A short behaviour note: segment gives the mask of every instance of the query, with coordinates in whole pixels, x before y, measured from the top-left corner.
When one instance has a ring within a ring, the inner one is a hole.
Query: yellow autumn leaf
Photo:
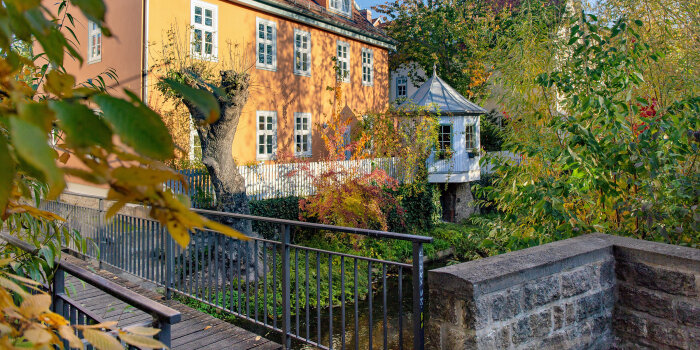
[[[76,325],[75,327],[82,330],[91,329],[114,329],[118,322],[116,321],[107,321],[101,323],[90,325]]]
[[[35,318],[42,314],[50,308],[51,302],[51,297],[47,294],[38,294],[34,295],[28,295],[24,298],[20,308],[20,312],[27,318]]]
[[[153,338],[140,335],[125,333],[127,332],[120,332],[119,338],[128,344],[141,348],[159,349],[168,348],[164,344],[157,340]]]
[[[61,337],[66,340],[71,348],[84,349],[84,345],[80,338],[75,334],[75,330],[72,327],[65,325],[58,327],[58,332]]]
[[[128,200],[122,199],[115,203],[106,211],[105,215],[105,219],[108,220],[117,214],[128,202]]]
[[[151,337],[157,335],[160,331],[160,329],[148,327],[132,326],[134,327],[129,327],[123,330],[133,334],[145,336],[149,336]]]
[[[4,323],[0,323],[0,336],[4,336],[12,333],[14,329],[8,325]]]
[[[123,350],[121,343],[114,337],[104,332],[93,329],[84,329],[83,334],[84,338],[94,347],[99,350]]]
[[[246,241],[250,239],[249,237],[242,233],[228,226],[221,224],[217,222],[205,219],[204,223],[206,227],[233,238]]]
[[[168,231],[172,237],[180,246],[184,248],[188,245],[190,240],[190,236],[188,230],[178,221],[170,219],[166,222],[166,226]]]
[[[41,283],[28,278],[27,278],[13,274],[7,274],[7,276],[18,281],[27,285],[31,285],[36,286],[40,285]]]
[[[14,282],[4,277],[0,276],[0,287],[2,287],[16,293],[17,294],[21,297],[23,298],[27,296],[28,295],[25,290]]]
[[[182,181],[183,179],[182,175],[169,169],[155,169],[140,167],[120,167],[112,170],[112,176],[122,183],[133,185],[158,185],[172,179],[176,179]]]
[[[41,344],[45,344],[50,342],[52,338],[52,334],[48,331],[37,324],[32,324],[29,329],[25,330],[24,334],[23,334],[26,339],[35,345]]]
[[[17,205],[10,203],[7,211],[9,214],[22,213],[27,213],[34,217],[47,219],[48,220],[53,220],[63,222],[66,220],[51,212],[46,211],[35,208],[31,206],[25,205]]]
[[[42,314],[40,318],[43,322],[51,326],[55,327],[59,327],[67,325],[69,325],[69,322],[62,316],[53,312],[47,312],[43,314]]]

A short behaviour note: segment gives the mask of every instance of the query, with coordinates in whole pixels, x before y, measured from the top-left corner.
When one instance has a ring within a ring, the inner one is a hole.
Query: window
[[[190,117],[190,147],[189,158],[191,162],[197,160],[202,161],[202,152],[200,139],[196,129]]]
[[[373,86],[373,50],[362,48],[362,84],[366,86]]]
[[[206,3],[201,1],[193,0],[191,9],[192,15],[191,21],[193,29],[192,38],[192,54],[195,58],[216,60],[217,55],[217,44],[218,46],[217,29],[218,24],[217,21],[217,6]]]
[[[88,20],[88,63],[93,63],[101,61],[102,51],[102,35],[101,28],[95,22]]]
[[[311,123],[311,113],[294,113],[295,123],[294,135],[295,141],[295,156],[312,156],[312,146]]]
[[[339,70],[338,69],[338,74],[340,74],[340,80],[344,82],[350,82],[349,57],[349,47],[350,47],[349,43],[341,41],[337,41],[337,62]]]
[[[257,148],[257,159],[261,160],[270,159],[274,156],[276,149],[276,121],[277,113],[273,111],[258,111],[256,115],[257,117],[257,130],[256,134],[257,138],[256,142]]]
[[[451,147],[452,135],[452,124],[440,124],[438,132],[438,141],[439,145],[438,156],[439,159],[444,159],[449,158],[449,156],[452,151]]]
[[[329,3],[329,8],[334,11],[339,12],[346,15],[350,15],[351,13],[351,6],[350,1],[352,0],[330,0]]]
[[[294,70],[295,74],[309,76],[311,75],[311,69],[310,58],[311,54],[310,41],[310,33],[308,32],[295,29],[294,34],[295,39],[294,44],[294,62],[295,66]]]
[[[405,76],[400,76],[396,78],[396,98],[400,98],[408,96],[407,95],[407,77]]]
[[[477,145],[476,124],[467,124],[466,126],[465,135],[465,139],[466,141],[465,145],[465,149],[469,151],[473,150],[477,148]]]
[[[256,44],[257,50],[256,68],[276,71],[276,23],[271,21],[260,18],[257,18],[256,22],[257,26]]]

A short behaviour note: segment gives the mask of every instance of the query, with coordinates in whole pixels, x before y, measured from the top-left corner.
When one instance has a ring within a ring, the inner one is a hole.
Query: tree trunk
[[[201,142],[202,152],[202,162],[206,167],[216,194],[216,211],[245,214],[251,214],[245,188],[245,181],[239,172],[232,155],[232,147],[237,127],[241,116],[242,110],[249,97],[249,90],[250,76],[245,72],[237,72],[230,70],[221,72],[221,83],[218,90],[212,91],[219,103],[221,114],[219,119],[210,125],[203,122],[208,118],[192,103],[183,99],[185,105],[191,114]],[[235,260],[240,259],[248,263],[243,265],[253,278],[261,273],[254,273],[252,254],[252,242],[245,244],[245,257],[238,257],[236,251],[225,251],[217,252],[227,259]],[[249,236],[253,236],[252,225],[250,221],[217,216],[212,218],[237,230]],[[206,86],[195,83],[195,88],[206,89]]]

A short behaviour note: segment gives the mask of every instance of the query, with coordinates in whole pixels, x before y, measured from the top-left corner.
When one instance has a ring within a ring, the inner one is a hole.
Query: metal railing
[[[71,275],[103,292],[112,296],[139,310],[143,311],[153,317],[153,321],[145,326],[153,326],[159,329],[158,340],[170,348],[171,342],[171,326],[181,320],[180,312],[158,303],[117,284],[79,266],[63,260],[56,260],[57,269],[51,282],[50,290],[52,295],[52,310],[61,315],[73,325],[85,325],[103,323],[103,319],[67,295],[65,281],[67,275]],[[15,237],[0,233],[0,239],[22,250],[37,255],[37,248]],[[88,344],[87,349],[93,349]]]
[[[290,348],[293,341],[324,349],[347,348],[422,349],[424,345],[424,285],[423,244],[433,242],[430,237],[326,225],[204,210],[193,210],[208,217],[249,227],[254,223],[263,223],[267,230],[247,241],[236,240],[210,230],[196,231],[187,247],[177,246],[160,223],[149,218],[120,214],[105,223],[103,206],[94,209],[61,202],[44,202],[43,208],[68,218],[67,223],[83,229],[82,236],[98,243],[101,254],[87,253],[101,262],[166,287],[166,298],[174,295],[189,298],[262,327],[279,332],[284,348]],[[388,240],[411,252],[412,263],[371,258],[350,252],[340,252],[296,244],[301,236],[332,244],[335,239],[370,246],[380,240]],[[100,217],[100,227],[87,224],[83,217],[91,218]]]

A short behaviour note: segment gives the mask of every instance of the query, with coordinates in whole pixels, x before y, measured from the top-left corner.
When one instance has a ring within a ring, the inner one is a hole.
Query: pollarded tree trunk
[[[234,138],[243,108],[249,97],[250,76],[245,72],[238,72],[231,70],[221,71],[221,81],[218,89],[212,92],[219,103],[221,114],[218,120],[209,124],[205,123],[207,118],[192,102],[182,99],[191,114],[201,142],[202,152],[202,162],[206,167],[215,190],[217,201],[217,211],[245,214],[250,214],[248,199],[246,195],[244,178],[240,175],[232,154],[232,147]],[[230,226],[249,236],[254,235],[250,220],[238,220],[219,216],[212,218]],[[247,248],[245,257],[238,257],[235,251],[222,251],[217,253],[224,255],[225,259],[241,259],[249,262],[247,270],[252,273],[252,251]],[[207,89],[207,87],[198,83],[194,83],[196,88]]]

